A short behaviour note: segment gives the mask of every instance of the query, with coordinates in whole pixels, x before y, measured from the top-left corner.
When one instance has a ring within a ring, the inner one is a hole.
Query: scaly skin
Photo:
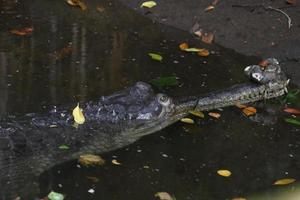
[[[35,193],[32,188],[38,188],[36,178],[40,173],[49,168],[65,161],[78,158],[81,154],[92,153],[101,153],[111,151],[130,144],[143,136],[160,130],[187,115],[189,110],[198,110],[203,111],[233,105],[237,103],[247,103],[272,98],[283,95],[288,82],[276,59],[269,59],[269,64],[264,70],[255,65],[247,67],[245,71],[252,81],[246,84],[241,84],[219,92],[214,92],[201,96],[196,96],[174,99],[163,94],[155,94],[148,84],[139,82],[134,86],[100,99],[97,103],[89,102],[82,106],[87,121],[77,128],[72,127],[74,122],[69,109],[54,109],[47,115],[33,114],[16,119],[6,119],[1,122],[0,135],[0,199],[4,200],[13,198],[20,195],[29,198],[36,194],[27,194],[28,192]],[[69,146],[70,150],[60,150],[59,146],[63,144]]]

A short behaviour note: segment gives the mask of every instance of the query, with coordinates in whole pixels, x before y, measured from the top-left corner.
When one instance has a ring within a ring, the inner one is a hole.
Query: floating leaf
[[[231,172],[230,171],[225,169],[220,169],[222,170],[218,170],[217,172],[220,176],[227,177],[231,176]]]
[[[184,51],[185,49],[189,48],[188,44],[186,43],[181,43],[179,46],[180,49]]]
[[[198,55],[202,57],[206,57],[209,56],[210,53],[209,52],[207,49],[203,49],[197,53]]]
[[[189,52],[198,52],[203,50],[204,49],[196,48],[188,48],[184,49],[184,51]]]
[[[240,197],[234,197],[236,198],[232,198],[232,200],[246,200],[246,198]]]
[[[204,11],[208,12],[206,11],[211,11],[216,8],[212,5],[208,5],[210,6],[206,7]]]
[[[80,0],[68,0],[66,1],[69,5],[73,6],[77,6],[81,8],[81,10],[86,10],[87,8],[86,4],[82,1]]]
[[[63,200],[64,198],[64,196],[62,194],[52,191],[47,195],[49,196],[47,196],[49,200]]]
[[[116,165],[120,165],[122,164],[115,159],[113,159],[112,162],[112,164]]]
[[[243,104],[237,103],[236,102],[235,106],[241,109],[248,107],[247,106]]]
[[[153,60],[162,61],[163,57],[161,55],[154,53],[148,53],[148,54]]]
[[[289,123],[292,124],[296,125],[300,125],[300,121],[297,120],[292,118],[285,118],[284,120]]]
[[[174,199],[173,199],[169,193],[165,192],[157,192],[154,196],[159,198],[161,200],[176,200]]]
[[[217,119],[221,117],[221,114],[214,112],[209,112],[208,115]]]
[[[256,114],[257,112],[256,108],[252,107],[247,107],[242,110],[243,112],[246,116],[250,116]]]
[[[214,38],[214,34],[212,33],[205,33],[202,35],[202,39],[201,37],[202,42],[209,44],[211,44],[212,43]]]
[[[294,178],[287,178],[283,179],[280,179],[274,182],[273,185],[285,185],[290,184],[296,181]]]
[[[143,8],[141,7],[151,8],[157,5],[158,4],[154,1],[145,1],[147,2],[143,2],[140,7]]]
[[[178,77],[174,76],[165,76],[167,77],[162,77],[155,79],[154,79],[150,81],[151,84],[157,87],[162,87],[175,86],[179,84]]]
[[[195,116],[202,118],[204,118],[204,113],[200,111],[189,111],[189,113]]]
[[[31,27],[27,27],[19,30],[15,29],[9,31],[11,32],[9,33],[17,35],[22,36],[29,34],[33,32],[33,28]]]
[[[62,150],[66,150],[70,149],[70,147],[64,144],[63,144],[58,147],[58,148]]]
[[[85,122],[85,118],[83,114],[82,110],[79,106],[79,102],[75,108],[74,108],[72,113],[74,118],[74,121],[78,124],[83,124]]]
[[[99,156],[98,155],[88,154],[84,154],[86,155],[81,155],[78,160],[79,163],[85,166],[104,165],[105,164],[105,160]]]
[[[288,107],[284,109],[284,113],[285,112],[292,114],[300,114],[300,110],[293,108],[288,108]]]
[[[100,13],[105,11],[105,8],[101,5],[97,5],[96,8],[97,11],[100,12]]]
[[[181,119],[180,120],[180,121],[186,123],[190,124],[194,124],[195,123],[193,119],[189,118],[183,118]]]

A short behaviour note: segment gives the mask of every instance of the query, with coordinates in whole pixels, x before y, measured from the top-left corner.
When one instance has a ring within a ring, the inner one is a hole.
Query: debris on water
[[[212,5],[208,5],[210,6],[206,7],[204,11],[207,11],[205,12],[210,11],[211,11],[215,9],[216,8]]]
[[[66,2],[71,6],[77,7],[81,7],[79,8],[84,11],[85,10],[87,9],[87,6],[83,1],[79,0],[67,0]]]
[[[236,197],[232,198],[232,200],[246,200],[246,198],[240,197]]]
[[[273,185],[285,185],[290,184],[296,181],[296,179],[292,178],[283,178],[285,179],[280,179],[274,182]]]
[[[217,173],[218,174],[221,176],[226,177],[227,177],[231,176],[231,172],[230,171],[225,169],[220,169],[222,170],[218,170]]]
[[[209,112],[208,115],[214,118],[218,119],[222,116],[221,115],[220,113],[213,112]]]
[[[300,125],[300,121],[296,120],[298,119],[290,118],[285,118],[285,120],[284,118],[285,122],[296,125]]]
[[[24,36],[29,34],[33,32],[34,28],[33,30],[33,27],[25,27],[27,28],[19,29],[20,30],[14,29],[10,30],[10,33],[16,35],[20,36]]]
[[[286,112],[290,114],[295,114],[296,115],[300,114],[300,110],[299,109],[286,107],[284,110],[284,112]]]
[[[64,144],[63,144],[58,147],[58,148],[62,150],[66,150],[70,149],[70,147]]]
[[[86,155],[81,155],[78,160],[79,163],[84,166],[91,166],[100,165],[100,166],[105,164],[105,160],[104,159],[97,155],[89,154],[84,154]]]
[[[95,190],[94,189],[90,189],[89,188],[88,193],[93,194],[95,193]]]
[[[156,53],[148,53],[148,54],[151,58],[152,59],[158,61],[162,61],[163,57],[160,55]]]
[[[96,177],[92,176],[86,176],[86,178],[94,183],[96,183],[100,181],[100,179]]]
[[[162,158],[163,157],[167,158],[169,156],[166,154],[162,154]]]
[[[257,112],[256,108],[252,107],[245,107],[247,108],[243,108],[242,112],[247,116],[251,116],[257,113]]]
[[[157,192],[154,196],[159,198],[161,200],[175,200],[175,198],[172,198],[170,194],[166,192]]]
[[[121,163],[115,159],[113,159],[112,162],[112,164],[117,165],[121,165]]]
[[[79,106],[79,102],[75,108],[74,108],[72,112],[74,119],[74,121],[78,124],[83,124],[85,122],[85,118],[82,110]]]
[[[143,8],[143,7],[146,8],[151,8],[157,5],[158,4],[154,1],[145,1],[147,2],[143,2],[140,7]]]
[[[203,33],[201,38],[202,42],[209,44],[211,44],[213,42],[214,38],[214,34],[210,32],[206,33]]]
[[[64,196],[62,194],[52,191],[47,195],[49,196],[47,196],[49,200],[63,200],[64,198]]]
[[[189,113],[200,118],[204,118],[205,117],[203,112],[199,111],[189,111]]]
[[[190,124],[194,124],[195,123],[193,119],[189,118],[183,118],[181,119],[180,120],[180,121],[186,123]]]

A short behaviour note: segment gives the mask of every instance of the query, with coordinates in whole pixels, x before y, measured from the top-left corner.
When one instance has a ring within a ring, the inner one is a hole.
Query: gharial
[[[71,159],[75,159],[83,154],[108,152],[132,143],[143,136],[157,131],[177,121],[187,115],[190,110],[203,111],[233,105],[237,103],[242,104],[280,96],[284,94],[289,81],[279,65],[278,60],[269,57],[267,66],[263,68],[257,65],[252,65],[245,68],[245,74],[251,79],[248,83],[236,85],[225,90],[213,92],[203,95],[180,98],[173,98],[163,94],[155,94],[148,83],[139,82],[131,87],[102,98],[98,101],[82,105],[86,119],[85,123],[77,128],[73,127],[74,120],[69,110],[56,108],[45,115],[37,114],[11,119],[2,119],[0,125],[0,199],[5,200],[25,195],[27,191],[32,191],[33,184],[38,184],[36,180],[39,174],[53,166]],[[69,148],[66,152],[58,149],[61,144],[66,144]]]

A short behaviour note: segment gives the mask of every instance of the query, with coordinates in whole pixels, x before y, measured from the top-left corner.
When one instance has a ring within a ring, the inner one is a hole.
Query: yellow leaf
[[[209,112],[208,115],[217,119],[221,117],[221,114],[214,112]]]
[[[217,172],[220,176],[227,177],[231,176],[231,172],[230,171],[225,169],[220,169],[222,170],[218,170]]]
[[[85,122],[85,118],[83,114],[82,110],[79,106],[79,102],[75,108],[74,108],[72,113],[74,118],[74,121],[78,124],[83,124]]]
[[[236,198],[232,198],[232,200],[246,200],[246,198],[240,197],[234,197]]]
[[[202,50],[197,53],[197,54],[202,57],[205,57],[209,56],[210,53],[209,52],[207,49],[200,49]]]
[[[189,113],[195,116],[202,118],[204,118],[204,113],[200,111],[189,111]]]
[[[122,164],[115,159],[113,159],[112,162],[114,165],[120,165]]]
[[[274,182],[273,185],[285,185],[290,184],[296,181],[294,178],[288,178],[284,179],[280,179]]]
[[[143,8],[141,7],[151,8],[157,5],[155,1],[145,1],[147,2],[143,2],[140,7]]]
[[[190,48],[189,47],[187,43],[181,43],[179,46],[180,49],[183,50]]]
[[[194,124],[194,120],[190,118],[182,118],[181,121],[182,122],[190,124]]]
[[[88,154],[84,154],[86,155],[81,155],[78,160],[79,163],[85,166],[102,165],[106,164],[105,163],[105,160],[99,156],[98,155]]]
[[[174,200],[169,193],[165,192],[157,192],[155,195],[155,197],[157,197],[161,200]]]
[[[254,115],[257,111],[256,108],[252,107],[247,107],[242,110],[245,115],[248,116]]]

